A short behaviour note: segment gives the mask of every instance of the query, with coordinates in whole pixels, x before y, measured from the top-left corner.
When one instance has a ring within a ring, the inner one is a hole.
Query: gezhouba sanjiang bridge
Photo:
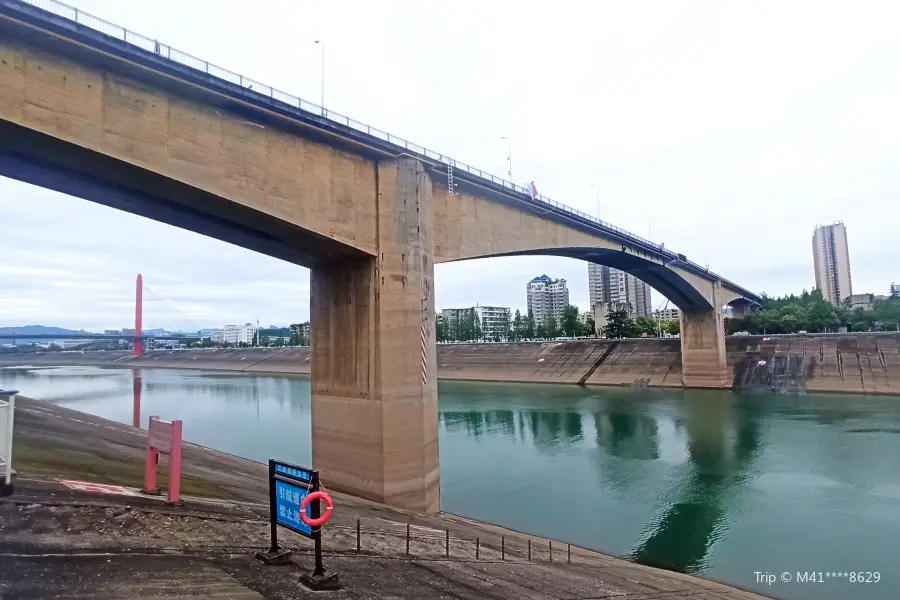
[[[682,310],[682,361],[685,386],[722,388],[727,382],[722,306],[731,305],[737,312],[760,300],[755,294],[659,245],[452,159],[234,73],[51,0],[0,0],[0,174],[207,235],[311,268],[312,458],[335,488],[396,505],[431,511],[439,509],[439,485],[433,265],[437,263],[509,255],[557,255],[613,266],[647,282]]]

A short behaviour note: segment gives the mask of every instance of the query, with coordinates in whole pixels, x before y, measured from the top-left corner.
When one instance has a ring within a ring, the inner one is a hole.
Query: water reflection
[[[639,402],[636,403],[634,398],[625,398],[612,396],[602,401],[600,410],[594,411],[593,417],[597,446],[606,450],[612,456],[629,459],[644,460],[653,460],[659,458],[658,426],[656,419],[643,413]]]
[[[644,541],[629,555],[638,562],[684,572],[698,572],[706,569],[708,554],[713,544],[724,535],[731,501],[737,499],[737,489],[751,477],[752,467],[762,448],[761,421],[753,409],[738,409],[725,397],[718,394],[706,396],[688,404],[686,416],[682,423],[687,434],[687,448],[689,463],[677,485],[677,497],[648,526]]]

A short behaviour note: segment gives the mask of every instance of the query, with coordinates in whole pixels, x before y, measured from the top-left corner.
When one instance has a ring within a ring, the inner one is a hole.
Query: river
[[[447,511],[684,572],[694,573],[782,598],[796,600],[900,597],[900,582],[890,566],[900,562],[900,406],[895,399],[830,395],[741,395],[728,392],[440,382],[439,387],[442,508]],[[142,423],[151,414],[183,419],[186,440],[259,461],[273,457],[303,464],[310,462],[310,384],[306,378],[215,372],[143,369],[142,374]],[[0,369],[0,388],[17,388],[23,394],[129,424],[133,417],[133,383],[131,370],[63,367],[34,369]],[[856,584],[830,573],[879,572],[880,582]],[[822,572],[823,583],[796,583],[796,572]],[[770,572],[780,580],[768,586],[754,573]],[[782,572],[791,574],[791,583],[780,582]]]

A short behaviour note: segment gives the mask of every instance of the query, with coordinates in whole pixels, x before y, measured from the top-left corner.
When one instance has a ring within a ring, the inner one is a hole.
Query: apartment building
[[[840,305],[844,300],[852,295],[852,285],[846,227],[842,222],[838,221],[833,224],[824,226],[817,226],[813,235],[813,247],[816,287],[830,303]]]
[[[561,321],[565,307],[569,305],[569,293],[565,279],[551,279],[548,275],[544,274],[531,280],[526,286],[527,310],[533,315],[536,323],[541,323],[551,316],[557,323]]]
[[[607,266],[589,263],[589,298],[592,309],[598,303],[612,304],[625,308],[631,317],[651,317],[651,287],[641,280],[623,271]]]

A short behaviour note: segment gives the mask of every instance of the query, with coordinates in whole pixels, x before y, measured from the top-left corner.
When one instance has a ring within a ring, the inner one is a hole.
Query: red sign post
[[[151,416],[148,429],[148,442],[146,459],[145,484],[142,492],[152,494],[158,494],[156,482],[156,473],[160,453],[169,454],[169,482],[167,499],[169,503],[176,503],[180,501],[180,479],[182,463],[182,420],[177,420],[169,422],[160,420],[159,416]]]

